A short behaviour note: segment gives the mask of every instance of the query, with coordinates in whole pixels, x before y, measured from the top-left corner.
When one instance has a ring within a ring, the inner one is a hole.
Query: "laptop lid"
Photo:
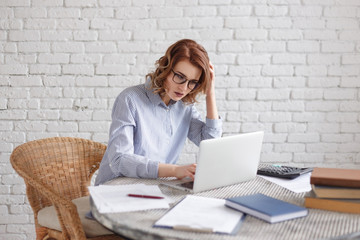
[[[264,132],[261,131],[257,132],[241,134],[214,139],[204,140],[200,143],[197,165],[194,182],[188,179],[171,181],[163,183],[162,184],[175,188],[195,193],[234,184],[253,179],[256,176],[259,163]]]
[[[194,193],[234,184],[254,179],[256,176],[259,163],[264,132],[260,131],[258,132],[246,133],[214,139],[204,140],[200,143],[200,146],[195,176],[193,190]]]

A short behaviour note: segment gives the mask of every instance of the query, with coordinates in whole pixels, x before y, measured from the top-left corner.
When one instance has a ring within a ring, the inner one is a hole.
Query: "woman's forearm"
[[[175,176],[176,166],[177,165],[169,164],[159,163],[158,172],[158,177],[173,177]]]
[[[215,95],[216,94],[206,95],[206,105],[207,113],[206,117],[209,119],[218,119],[219,117],[217,108],[216,104],[216,100]]]

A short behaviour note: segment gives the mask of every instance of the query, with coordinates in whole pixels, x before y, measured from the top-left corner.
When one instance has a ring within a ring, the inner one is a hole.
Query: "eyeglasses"
[[[173,72],[173,76],[172,80],[176,83],[179,84],[183,84],[187,82],[187,87],[191,90],[193,90],[198,86],[199,82],[198,80],[190,80],[186,79],[186,77],[182,75],[181,74],[176,72],[172,69],[170,70]]]

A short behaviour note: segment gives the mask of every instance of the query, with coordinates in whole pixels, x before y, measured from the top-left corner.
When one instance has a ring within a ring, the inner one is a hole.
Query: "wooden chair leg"
[[[62,232],[56,230],[50,229],[48,229],[48,234],[50,239],[69,239],[69,238],[63,235]]]
[[[47,239],[48,235],[47,228],[43,227],[37,226],[35,230],[36,232],[36,240],[42,240]]]

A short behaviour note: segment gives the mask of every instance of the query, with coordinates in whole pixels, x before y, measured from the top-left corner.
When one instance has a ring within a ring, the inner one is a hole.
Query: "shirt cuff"
[[[151,161],[148,162],[148,166],[149,170],[148,168],[149,172],[148,170],[150,176],[148,177],[151,178],[158,178],[158,174],[159,162],[149,160]]]
[[[218,119],[210,119],[206,118],[206,126],[212,128],[221,128],[222,126],[222,120],[220,116],[219,117]]]

